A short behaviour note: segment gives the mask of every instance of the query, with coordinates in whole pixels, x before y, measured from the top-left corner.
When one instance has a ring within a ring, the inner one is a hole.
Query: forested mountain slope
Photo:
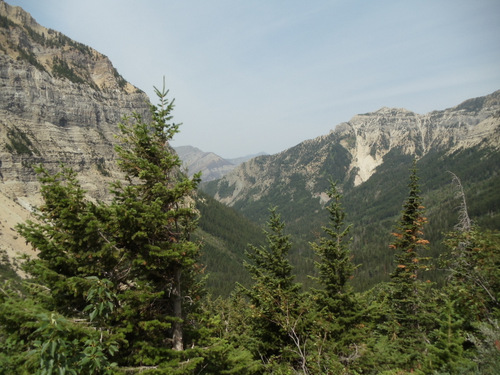
[[[338,182],[344,196],[348,222],[353,222],[353,251],[356,263],[363,264],[358,270],[358,284],[370,285],[387,277],[387,269],[391,268],[392,256],[387,249],[391,229],[405,195],[407,172],[412,160],[416,157],[431,228],[431,240],[435,242],[434,255],[439,251],[442,232],[452,228],[456,220],[454,194],[448,170],[458,175],[463,181],[470,204],[471,213],[477,222],[487,227],[499,228],[500,195],[498,191],[500,166],[500,90],[487,96],[468,100],[456,107],[421,115],[402,109],[383,108],[376,112],[355,116],[348,122],[340,124],[330,134],[307,141],[275,155],[258,157],[240,166],[220,180],[207,183],[203,187],[208,194],[240,211],[253,220],[261,223],[265,220],[268,206],[277,205],[295,241],[295,248],[291,255],[300,275],[310,271],[312,266],[308,242],[312,241],[325,219],[323,207],[327,199],[325,193],[330,179]]]
[[[454,221],[452,191],[446,170],[451,170],[464,180],[473,216],[484,226],[498,227],[498,157],[499,91],[485,97],[468,100],[456,107],[423,115],[400,109],[383,108],[377,112],[355,116],[351,121],[339,125],[330,134],[307,141],[276,155],[260,156],[240,166],[219,181],[206,184],[204,189],[219,200],[244,214],[251,220],[263,224],[267,217],[269,207],[277,205],[287,224],[287,231],[293,234],[295,246],[291,254],[298,273],[304,275],[312,272],[309,244],[324,222],[328,179],[337,180],[344,196],[348,220],[354,223],[354,254],[358,263],[362,263],[357,280],[382,280],[391,258],[386,249],[387,237],[404,196],[408,163],[415,156],[419,157],[424,195],[430,218],[441,223],[432,227],[433,237],[439,244],[441,231],[452,227]],[[17,222],[25,220],[33,206],[38,204],[38,184],[32,166],[41,163],[51,168],[63,163],[75,169],[83,186],[93,198],[105,199],[107,183],[120,176],[114,164],[115,136],[120,118],[135,111],[147,116],[148,98],[143,92],[125,81],[102,54],[59,33],[41,26],[26,12],[1,1],[0,55],[1,63],[0,193],[2,197],[2,231],[0,245],[11,253],[28,250],[13,228]],[[261,233],[244,220],[234,218],[231,229],[219,229],[229,241],[240,241],[230,245],[217,234],[218,219],[209,216],[227,208],[212,204],[200,221],[200,236],[206,244],[205,260],[212,275],[212,286],[248,278],[242,270],[243,253],[247,243],[261,241]],[[252,235],[233,236],[239,230],[242,234],[247,228]],[[214,216],[234,215],[228,212]]]
[[[169,145],[179,126],[170,120],[174,103],[165,90],[157,91],[159,105],[148,106],[145,95],[122,80],[104,56],[36,23],[27,13],[0,2],[0,240],[0,374],[241,374],[252,375],[275,374],[500,374],[500,250],[500,232],[483,228],[499,228],[499,109],[498,93],[466,102],[454,108],[421,116],[402,110],[383,109],[375,113],[358,116],[326,136],[306,142],[275,156],[253,159],[226,179],[206,186],[218,197],[261,223],[266,221],[265,234],[247,217],[197,190],[199,180],[181,173],[181,161]],[[4,250],[21,251],[28,242],[38,255],[21,263],[27,279],[17,277]],[[459,209],[463,224],[447,236],[447,246],[440,263],[427,259],[428,252],[440,253],[441,231],[456,224]],[[448,275],[446,284],[428,282],[432,266],[441,263]],[[200,257],[207,267],[209,290],[224,296],[214,298],[206,289]],[[113,122],[134,110],[136,121]],[[25,221],[39,195],[41,203],[30,221]],[[460,176],[460,197],[448,171]],[[38,168],[38,182],[32,166],[42,162],[47,168]],[[316,278],[312,289],[308,283],[307,274]],[[367,292],[353,290],[351,281]],[[470,224],[469,215],[481,228]],[[71,168],[57,167],[61,161]]]
[[[201,262],[206,268],[208,275],[206,282],[208,289],[215,295],[229,296],[234,291],[235,283],[238,282],[247,285],[250,280],[250,276],[246,271],[243,265],[243,261],[249,244],[260,245],[264,243],[262,228],[235,210],[221,203],[200,191],[198,197],[197,208],[200,213],[199,226],[194,236],[196,240],[201,241],[202,247]]]

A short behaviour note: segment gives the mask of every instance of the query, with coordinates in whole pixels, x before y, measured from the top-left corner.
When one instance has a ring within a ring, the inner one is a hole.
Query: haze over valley
[[[11,1],[26,4],[31,13],[0,0],[0,374],[295,374],[299,375],[375,374],[491,374],[500,372],[500,190],[500,82],[498,49],[482,45],[498,39],[497,5],[492,2],[419,2],[419,6],[388,1],[352,8],[355,2],[282,3],[256,2],[151,2]],[[91,39],[79,40],[38,20],[37,16]],[[408,64],[383,75],[380,69],[388,59]],[[168,70],[165,88],[157,69]],[[353,71],[364,68],[368,71],[354,80]],[[362,36],[351,36],[363,22]],[[341,14],[359,17],[350,23]]]

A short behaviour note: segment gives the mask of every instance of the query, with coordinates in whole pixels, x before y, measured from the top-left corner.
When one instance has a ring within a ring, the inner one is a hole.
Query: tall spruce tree
[[[345,223],[345,212],[341,204],[342,196],[332,180],[328,194],[330,201],[326,208],[329,214],[329,223],[322,228],[324,235],[316,242],[311,245],[318,258],[316,265],[319,275],[317,280],[324,289],[312,291],[312,296],[315,303],[315,309],[318,315],[315,320],[317,332],[325,338],[330,347],[323,345],[322,352],[327,356],[336,356],[344,366],[350,366],[361,354],[359,350],[360,342],[363,337],[363,330],[359,328],[361,320],[361,306],[357,301],[352,289],[347,283],[353,276],[355,269],[349,247],[351,240],[349,234],[351,226]],[[319,347],[322,340],[318,338],[315,345]],[[320,369],[326,374],[327,368]]]
[[[427,220],[423,213],[425,208],[422,204],[416,166],[416,161],[414,161],[410,172],[409,193],[407,199],[404,204],[401,217],[392,235],[396,238],[389,247],[395,251],[396,266],[394,270],[391,274],[391,281],[394,287],[393,300],[398,314],[403,321],[409,316],[415,316],[418,312],[420,303],[418,290],[419,272],[426,267],[424,263],[428,258],[422,256],[422,252],[425,251],[429,242],[424,238],[423,227]]]
[[[341,204],[342,195],[339,193],[335,183],[331,181],[331,186],[328,195],[331,201],[326,208],[329,214],[329,224],[323,228],[325,236],[321,237],[318,243],[312,243],[311,246],[320,260],[315,263],[319,274],[318,281],[324,286],[326,294],[330,299],[337,299],[349,292],[347,285],[348,280],[352,277],[355,267],[352,262],[349,247],[351,239],[349,236],[350,226],[345,224],[345,213]]]
[[[193,195],[199,181],[199,174],[190,179],[180,172],[181,161],[176,153],[171,150],[168,143],[178,131],[179,125],[171,122],[174,102],[167,99],[168,91],[155,89],[159,99],[159,106],[151,105],[151,120],[144,119],[136,113],[119,125],[121,132],[121,145],[117,146],[118,164],[127,177],[127,183],[117,182],[113,185],[114,200],[112,204],[116,246],[120,249],[124,260],[129,265],[128,277],[130,281],[119,296],[123,301],[122,306],[123,318],[133,329],[130,334],[133,341],[130,345],[133,364],[145,363],[156,366],[160,358],[169,358],[170,350],[183,351],[187,332],[191,327],[185,319],[201,295],[196,279],[196,264],[199,254],[199,246],[189,239],[196,225]]]
[[[428,334],[433,327],[435,305],[433,304],[430,284],[422,280],[421,271],[429,266],[427,264],[428,258],[423,256],[429,242],[424,238],[423,227],[427,220],[424,214],[417,173],[416,159],[410,170],[409,192],[398,223],[392,233],[395,238],[389,247],[395,251],[396,266],[391,275],[391,281],[389,287],[388,303],[389,313],[386,323],[387,333],[391,345],[394,349],[392,355],[396,365],[408,370],[413,370],[422,366],[424,360],[425,344],[428,340]]]
[[[257,358],[261,358],[265,366],[285,366],[299,360],[295,351],[294,335],[300,319],[299,306],[299,298],[300,284],[295,283],[292,267],[287,257],[291,247],[289,236],[284,234],[284,224],[275,208],[270,208],[270,217],[267,223],[269,230],[265,232],[267,239],[267,246],[257,247],[250,245],[247,255],[251,262],[245,262],[245,266],[251,275],[253,283],[248,289],[239,284],[239,290],[249,299],[249,313],[250,317],[247,335],[252,338],[250,344]]]

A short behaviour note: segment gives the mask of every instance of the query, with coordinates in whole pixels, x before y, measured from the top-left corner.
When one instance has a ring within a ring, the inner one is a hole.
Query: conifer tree
[[[186,333],[191,328],[185,319],[200,297],[200,291],[196,276],[199,247],[189,238],[196,225],[193,195],[199,181],[199,174],[190,179],[180,173],[181,162],[177,154],[170,149],[169,142],[178,131],[179,124],[171,122],[174,102],[167,99],[168,91],[155,89],[159,99],[159,106],[150,105],[151,120],[147,121],[136,113],[119,125],[121,132],[121,145],[116,147],[119,166],[127,177],[128,183],[116,182],[113,186],[114,201],[112,205],[116,246],[120,249],[125,263],[129,264],[128,275],[129,280],[123,293],[119,296],[123,301],[123,319],[135,327],[131,335],[132,359],[137,363],[157,364],[158,358],[168,358],[170,350],[180,351],[184,349]]]
[[[341,202],[342,197],[337,188],[336,184],[332,181],[328,195],[331,201],[326,208],[329,214],[329,224],[323,227],[324,234],[317,243],[310,244],[318,257],[316,264],[319,275],[317,279],[324,289],[311,291],[315,304],[315,309],[318,313],[315,322],[317,332],[329,341],[331,352],[326,351],[327,347],[321,348],[325,356],[335,356],[347,366],[361,355],[358,349],[358,345],[362,337],[362,330],[356,327],[360,323],[361,307],[348,283],[353,274],[355,269],[349,247],[351,240],[349,234],[351,226],[345,224],[345,214]],[[321,340],[318,339],[315,345],[319,347]],[[327,371],[323,367],[322,372]]]
[[[329,225],[322,228],[326,236],[321,237],[318,243],[312,243],[311,246],[319,258],[319,261],[315,263],[319,273],[318,281],[324,286],[327,296],[332,299],[338,298],[348,292],[347,284],[348,280],[352,277],[355,267],[352,262],[349,247],[350,239],[349,235],[350,227],[345,224],[345,213],[341,204],[342,195],[339,193],[335,183],[331,181],[331,186],[328,195],[331,200],[330,204],[326,208],[329,214]]]
[[[399,354],[392,357],[397,361],[396,365],[411,370],[421,367],[424,360],[425,343],[428,339],[428,335],[434,326],[435,318],[432,313],[435,309],[430,288],[430,284],[421,280],[421,271],[427,267],[424,263],[429,259],[421,254],[425,251],[429,242],[424,238],[423,227],[427,220],[424,215],[417,174],[416,161],[414,161],[410,170],[409,193],[403,207],[400,219],[393,233],[395,239],[389,247],[395,251],[396,266],[391,275],[388,300],[389,314],[386,318],[386,333],[389,337],[392,346],[398,350]]]
[[[93,276],[103,278],[112,274],[117,264],[116,252],[105,233],[105,224],[109,216],[105,206],[93,203],[85,198],[85,192],[81,187],[75,172],[63,166],[60,171],[52,175],[45,167],[36,168],[41,184],[43,203],[34,214],[35,220],[17,226],[18,231],[34,249],[38,251],[37,257],[28,261],[23,265],[24,269],[31,277],[31,281],[44,286],[51,291],[51,306],[45,306],[62,314],[80,311],[86,306],[85,294],[89,286],[86,277]]]
[[[459,231],[448,233],[445,242],[449,250],[442,258],[443,264],[449,272],[448,283],[449,290],[457,300],[462,308],[462,313],[469,318],[469,322],[478,320],[485,321],[500,318],[500,236],[498,231],[483,230],[477,226],[473,225],[470,230],[461,232]]]
[[[429,242],[424,238],[423,227],[427,220],[424,216],[424,209],[421,198],[416,166],[416,161],[414,161],[411,171],[409,186],[409,194],[403,206],[401,217],[393,233],[395,239],[389,247],[395,251],[396,267],[390,276],[394,287],[393,301],[402,320],[406,316],[415,316],[419,308],[419,294],[417,290],[419,271],[426,267],[422,263],[429,258],[422,257],[422,251],[425,251]]]
[[[453,296],[442,294],[439,300],[442,304],[437,309],[436,320],[437,328],[430,332],[429,336],[430,342],[425,360],[425,367],[428,372],[437,371],[444,373],[454,374],[469,373],[466,369],[471,369],[474,367],[470,357],[466,355],[464,350],[465,336],[463,330],[464,319],[454,305],[456,304],[456,300],[452,300]]]
[[[297,361],[293,337],[300,319],[299,306],[299,296],[300,284],[295,283],[291,264],[287,258],[291,245],[288,235],[284,234],[284,225],[275,207],[271,208],[268,224],[269,231],[266,230],[267,246],[256,247],[250,246],[247,255],[251,262],[245,262],[245,265],[252,277],[253,283],[249,289],[239,285],[240,291],[249,298],[249,314],[251,318],[248,330],[248,335],[253,338],[253,350],[256,356],[262,359],[263,363],[269,366],[284,365]]]

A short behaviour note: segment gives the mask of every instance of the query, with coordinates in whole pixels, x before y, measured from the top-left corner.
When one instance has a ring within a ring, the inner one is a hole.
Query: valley
[[[171,146],[179,127],[172,119],[175,112],[167,87],[157,91],[156,102],[123,78],[105,55],[60,33],[39,25],[29,13],[0,0],[0,373],[185,374],[487,374],[500,369],[498,352],[500,305],[500,90],[422,115],[402,108],[381,108],[373,112],[354,115],[349,121],[333,125],[331,131],[272,155],[261,153],[230,160],[192,146]]]

